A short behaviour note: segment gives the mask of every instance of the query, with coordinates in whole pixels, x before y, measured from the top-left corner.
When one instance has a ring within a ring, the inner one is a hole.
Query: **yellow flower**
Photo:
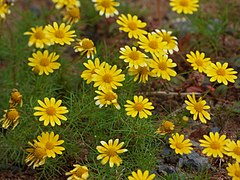
[[[21,108],[23,103],[22,98],[22,94],[16,89],[12,89],[12,90],[9,102],[11,108],[12,108],[16,107],[19,103]]]
[[[131,14],[127,14],[127,16],[123,14],[121,14],[116,22],[122,27],[118,28],[123,31],[128,33],[128,37],[138,39],[138,37],[142,35],[147,34],[147,31],[140,29],[143,28],[147,25],[147,24],[138,19],[138,17],[136,15],[132,16]]]
[[[190,63],[194,70],[198,70],[201,74],[201,72],[206,72],[207,67],[210,65],[210,58],[205,58],[205,53],[201,53],[198,51],[195,52],[195,53],[191,51],[190,54],[185,55],[187,56],[187,61]]]
[[[4,1],[6,0],[0,0],[0,18],[5,19],[6,18],[6,14],[10,14],[11,10],[10,12],[9,5]]]
[[[124,142],[119,143],[119,139],[115,139],[114,141],[111,139],[110,139],[107,144],[105,141],[102,141],[100,142],[102,146],[97,146],[96,149],[101,154],[97,156],[97,160],[103,159],[101,160],[101,164],[105,165],[109,160],[109,163],[110,167],[113,167],[115,163],[118,167],[122,163],[122,159],[117,155],[128,151],[127,149],[121,149],[124,143]]]
[[[49,75],[49,73],[53,73],[54,68],[55,69],[60,69],[58,68],[62,65],[60,63],[56,62],[60,56],[53,52],[49,54],[48,50],[46,50],[42,53],[41,51],[37,51],[37,52],[32,54],[32,57],[28,58],[28,61],[31,61],[27,64],[32,67],[33,67],[32,70],[38,74],[41,75],[44,73],[47,75]]]
[[[186,105],[187,103],[186,109],[190,111],[191,114],[193,114],[193,120],[196,120],[198,117],[202,123],[206,123],[207,122],[206,119],[209,120],[211,119],[210,114],[205,110],[210,109],[210,106],[206,105],[206,101],[201,99],[203,98],[201,96],[198,101],[196,100],[195,95],[196,94],[192,93],[192,96],[188,95],[187,94],[188,100],[185,100]]]
[[[88,168],[86,166],[82,166],[78,164],[75,164],[72,166],[76,167],[74,169],[64,174],[68,176],[71,175],[71,176],[66,179],[69,180],[85,180],[89,177]]]
[[[96,58],[94,62],[92,60],[88,60],[88,63],[83,63],[84,65],[88,70],[84,70],[81,75],[81,79],[82,78],[85,80],[87,80],[87,84],[91,83],[93,80],[92,81],[93,77],[93,74],[96,74],[95,70],[98,69],[100,68],[98,67],[104,67],[106,63],[104,62],[103,61],[100,65],[100,62],[98,58]]]
[[[173,33],[170,31],[166,31],[165,29],[161,29],[161,30],[156,29],[155,31],[157,34],[158,35],[163,39],[162,41],[167,43],[166,46],[166,48],[170,54],[173,54],[173,51],[179,51],[177,39],[176,37],[171,35]]]
[[[99,68],[94,71],[97,73],[92,75],[94,83],[94,87],[98,87],[99,90],[102,90],[103,88],[110,89],[117,89],[117,86],[122,86],[121,82],[125,80],[125,75],[123,74],[119,74],[123,71],[120,69],[117,70],[117,66],[115,65],[111,67],[109,64],[105,64],[105,66],[104,67],[100,66]]]
[[[80,1],[78,0],[52,0],[53,4],[54,2],[55,4],[56,9],[60,9],[64,7],[68,8],[69,7],[80,7]]]
[[[33,165],[33,169],[35,169],[35,167],[38,167],[44,164],[45,164],[45,163],[47,156],[46,151],[45,149],[40,147],[37,145],[37,141],[35,140],[34,139],[34,144],[33,144],[30,142],[27,143],[33,147],[34,148],[30,148],[26,149],[27,153],[28,151],[29,153],[26,158],[25,161],[28,165],[29,166]]]
[[[78,43],[75,47],[74,45],[75,52],[81,52],[81,54],[82,56],[85,52],[86,54],[88,59],[89,58],[90,58],[91,55],[91,58],[94,58],[94,56],[96,53],[96,47],[94,45],[93,41],[87,38],[83,38],[82,40],[80,39],[76,40],[78,41]]]
[[[33,32],[25,32],[24,35],[30,35],[29,42],[28,41],[28,46],[32,46],[34,43],[36,48],[44,48],[44,45],[46,45],[50,46],[52,43],[45,28],[42,27],[44,26],[38,26],[40,27],[36,26],[38,27],[32,27],[31,30]]]
[[[209,136],[205,135],[203,136],[205,140],[199,140],[200,144],[201,142],[200,146],[204,147],[202,153],[208,155],[206,156],[211,156],[215,157],[220,156],[218,157],[223,158],[223,153],[227,153],[226,152],[224,149],[228,140],[226,140],[226,135],[221,135],[220,137],[218,132],[215,133],[215,134],[212,132],[211,131]]]
[[[67,7],[64,12],[64,14],[63,21],[67,21],[66,22],[71,24],[76,23],[80,20],[80,11],[79,7],[72,6],[74,7]]]
[[[120,105],[118,104],[117,99],[118,98],[117,94],[112,91],[113,90],[107,89],[102,89],[102,93],[101,91],[94,91],[99,95],[94,98],[96,101],[95,103],[97,106],[98,104],[100,108],[104,106],[107,107],[107,106],[112,104],[118,109],[120,109]]]
[[[37,136],[37,138],[39,142],[36,142],[37,146],[41,147],[41,148],[45,149],[47,156],[50,157],[55,158],[56,156],[56,154],[62,154],[62,150],[63,151],[66,149],[63,147],[58,145],[60,145],[64,143],[64,140],[59,140],[59,136],[58,134],[54,135],[54,132],[48,133],[47,131],[46,133],[42,132],[42,136]]]
[[[147,37],[144,35],[139,36],[139,39],[138,44],[141,46],[138,46],[146,52],[150,52],[152,55],[156,55],[157,56],[167,54],[167,42],[163,42],[163,38],[158,35],[155,33],[149,33],[148,32]]]
[[[187,116],[183,116],[182,119],[182,120],[187,122],[189,119]]]
[[[161,134],[159,135],[164,135],[173,131],[175,126],[174,123],[170,122],[171,121],[166,121],[164,120],[161,125],[157,130],[156,133]]]
[[[45,27],[46,31],[47,29],[48,35],[52,40],[55,43],[62,45],[66,44],[70,45],[74,40],[73,37],[77,36],[74,33],[76,32],[73,30],[70,31],[71,26],[64,23],[62,23],[59,25],[55,22],[53,22],[53,26],[49,24]]]
[[[207,68],[206,72],[207,76],[211,77],[210,80],[212,82],[216,81],[216,79],[218,83],[223,83],[224,85],[228,85],[228,81],[234,83],[237,78],[237,76],[233,74],[237,74],[237,71],[233,71],[235,70],[232,68],[226,68],[228,67],[228,63],[224,63],[223,66],[220,62],[216,62],[216,64],[212,63],[211,63],[209,68]]]
[[[153,174],[149,175],[149,171],[147,170],[143,172],[142,171],[138,169],[137,172],[132,171],[134,172],[132,172],[132,176],[128,176],[128,180],[153,180],[155,178],[155,174]]]
[[[228,172],[228,175],[233,178],[231,179],[234,180],[240,180],[240,167],[238,162],[234,163],[236,164],[232,164],[228,163],[228,167],[226,168]]]
[[[153,74],[150,70],[149,66],[142,67],[138,66],[138,68],[134,68],[134,67],[128,69],[128,74],[131,76],[135,76],[134,81],[137,81],[139,78],[139,83],[142,83],[140,82],[146,83],[148,81],[148,77],[151,76],[153,76]]]
[[[177,74],[172,68],[177,66],[177,64],[175,63],[173,63],[172,59],[168,58],[168,56],[167,55],[163,55],[161,56],[157,56],[159,57],[153,56],[153,59],[150,61],[149,66],[154,69],[151,72],[157,76],[158,77],[162,77],[162,79],[166,79],[166,80],[170,81],[170,76],[176,76]]]
[[[229,140],[226,145],[225,147],[226,153],[226,155],[230,156],[235,159],[236,159],[237,162],[240,162],[240,140],[237,140],[237,142]]]
[[[144,118],[149,118],[147,117],[152,115],[152,114],[149,110],[155,109],[154,108],[148,98],[143,98],[143,96],[134,96],[134,102],[133,102],[129,100],[125,101],[128,103],[124,105],[125,107],[126,112],[127,110],[127,115],[129,116],[136,117],[138,114],[141,119]]]
[[[138,68],[138,66],[145,67],[143,66],[147,66],[147,56],[143,53],[140,51],[138,51],[136,47],[132,47],[132,49],[128,46],[123,47],[125,48],[120,48],[120,52],[122,55],[118,58],[125,60],[123,61],[129,63],[129,67],[132,68],[130,67]]]
[[[174,149],[176,154],[181,154],[181,155],[185,154],[189,154],[193,148],[190,146],[192,146],[192,142],[191,144],[190,139],[185,139],[184,141],[184,135],[180,135],[177,133],[172,135],[172,138],[169,138],[170,148]]]
[[[115,7],[119,6],[121,4],[118,2],[113,1],[115,0],[93,0],[91,1],[95,3],[94,5],[97,12],[98,10],[101,17],[105,12],[105,16],[106,18],[113,17],[115,13],[117,16],[119,13],[117,9]]]
[[[39,121],[44,121],[44,126],[47,126],[50,122],[51,126],[55,126],[55,122],[57,125],[61,125],[61,123],[60,119],[66,121],[67,119],[66,117],[61,114],[69,113],[68,112],[67,107],[63,106],[61,106],[62,100],[60,100],[56,101],[55,98],[52,98],[50,99],[46,97],[44,98],[44,102],[40,100],[38,100],[38,102],[41,107],[33,107],[35,108],[33,109],[38,111],[34,113],[34,116],[40,116]]]
[[[172,6],[172,11],[176,11],[179,15],[181,13],[188,14],[193,14],[193,12],[197,11],[199,6],[199,4],[198,6],[199,0],[170,0],[170,6]]]
[[[19,124],[19,120],[20,116],[18,111],[16,110],[18,109],[12,108],[8,110],[4,110],[5,114],[4,113],[2,120],[1,118],[0,122],[3,122],[2,127],[5,129],[9,129],[7,128],[11,125],[13,125],[13,126],[12,130],[13,129]]]

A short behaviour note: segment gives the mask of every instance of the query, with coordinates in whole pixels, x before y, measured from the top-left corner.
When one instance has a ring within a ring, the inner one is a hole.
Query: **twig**
[[[185,92],[181,93],[179,92],[175,92],[161,91],[154,91],[152,92],[142,92],[139,94],[152,95],[178,95],[182,96],[191,95],[193,93],[196,95],[201,95],[204,93],[194,92]]]

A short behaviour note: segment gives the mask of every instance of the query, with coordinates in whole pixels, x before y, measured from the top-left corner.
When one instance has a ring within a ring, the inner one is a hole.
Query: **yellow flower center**
[[[147,75],[149,71],[148,70],[146,67],[142,67],[138,68],[138,71],[140,75]]]
[[[197,112],[201,113],[203,111],[203,107],[204,107],[202,103],[200,102],[196,102],[198,103],[194,104],[194,108]]]
[[[196,59],[195,62],[198,66],[203,66],[203,60],[201,59]]]
[[[166,131],[170,131],[173,130],[173,123],[168,121],[165,121],[163,125],[163,126]]]
[[[17,110],[13,109],[15,110],[12,110],[8,112],[7,113],[7,119],[12,120],[10,121],[14,121],[17,117],[18,119],[19,114]]]
[[[102,78],[102,79],[105,83],[109,83],[112,82],[113,78],[112,75],[107,73],[108,74],[105,74]]]
[[[39,147],[35,148],[35,149],[33,153],[34,156],[38,159],[42,159],[46,154],[45,150],[42,148]]]
[[[115,152],[115,148],[110,147],[109,149],[108,147],[108,150],[107,155],[110,156],[116,156],[118,154]]]
[[[73,173],[76,175],[76,176],[81,178],[84,173],[88,172],[89,171],[81,167],[79,167],[76,172]]]
[[[233,151],[235,154],[240,155],[240,147],[235,147]]]
[[[137,28],[137,24],[134,22],[129,22],[128,24],[128,28],[133,31],[134,30],[138,29]]]
[[[54,36],[61,39],[62,37],[63,39],[65,35],[64,31],[60,30],[56,30],[54,34],[56,35]]]
[[[40,61],[40,65],[43,66],[48,66],[50,64],[50,60],[47,58],[42,58]]]
[[[55,147],[54,143],[48,141],[45,146],[47,148],[45,149],[51,150]]]
[[[167,65],[166,62],[161,62],[158,64],[158,68],[161,70],[165,71],[167,69]]]
[[[102,0],[101,5],[102,6],[105,8],[107,8],[111,7],[111,1],[109,0]]]
[[[135,102],[134,109],[137,111],[142,111],[144,108],[144,104],[140,102],[136,103]]]
[[[22,95],[18,92],[13,92],[11,95],[12,100],[16,102],[17,102],[21,101],[22,97]]]
[[[177,142],[176,144],[176,148],[181,149],[184,147],[182,143],[181,142]]]
[[[117,98],[116,97],[112,92],[111,92],[109,92],[105,94],[105,98],[107,101],[111,101]]]
[[[34,36],[36,39],[40,39],[40,40],[45,38],[45,35],[43,31],[37,31],[34,35]]]
[[[235,170],[235,174],[234,172],[235,176],[236,176],[240,178],[240,170]]]
[[[190,0],[182,0],[179,2],[180,6],[182,6],[186,7],[190,4],[189,3],[188,1]]]
[[[222,76],[224,76],[226,74],[225,69],[221,68],[220,68],[216,71],[217,75]]]
[[[79,8],[71,8],[69,11],[69,15],[73,18],[80,18],[80,13]]]
[[[83,39],[85,40],[82,40],[82,45],[83,49],[90,49],[94,47],[94,45],[92,41],[87,39]]]
[[[148,46],[152,49],[157,49],[158,48],[158,44],[157,41],[153,41],[153,40],[149,42]]]
[[[133,51],[129,53],[129,58],[133,60],[134,60],[134,61],[139,59],[139,53],[137,51]]]
[[[55,115],[56,111],[57,110],[53,107],[51,106],[46,109],[46,113],[49,115]]]
[[[171,36],[167,34],[166,34],[161,37],[163,38],[162,41],[169,43],[170,43],[171,39]]]
[[[215,141],[214,141],[212,142],[211,142],[210,146],[211,148],[216,150],[220,148],[220,146],[219,142]]]

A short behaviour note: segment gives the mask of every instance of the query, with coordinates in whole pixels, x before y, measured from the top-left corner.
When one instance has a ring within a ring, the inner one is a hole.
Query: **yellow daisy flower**
[[[176,154],[181,154],[179,155],[188,154],[192,152],[190,151],[194,149],[190,146],[192,146],[192,142],[191,144],[190,139],[185,139],[184,141],[184,136],[183,134],[179,135],[178,133],[172,135],[172,138],[169,138],[170,148],[174,149]]]
[[[96,53],[96,48],[92,40],[91,40],[87,38],[83,38],[82,40],[80,39],[76,40],[78,41],[78,43],[75,47],[74,45],[75,52],[81,52],[81,54],[82,56],[85,52],[87,56],[87,58],[94,58],[94,56]]]
[[[211,82],[217,81],[219,83],[223,83],[224,85],[228,85],[228,81],[234,83],[237,78],[237,76],[233,74],[237,74],[237,72],[236,70],[235,72],[233,68],[226,68],[228,67],[228,63],[224,63],[223,66],[220,62],[216,62],[216,64],[212,63],[210,65],[208,69],[207,67],[206,73],[208,77],[212,77],[210,79]]]
[[[118,104],[117,99],[118,98],[117,94],[112,91],[113,90],[107,89],[102,89],[102,93],[101,91],[94,91],[98,94],[100,94],[93,99],[97,101],[95,103],[97,106],[98,104],[100,108],[104,106],[107,107],[107,106],[112,104],[118,109],[120,109],[120,105]]]
[[[101,154],[97,156],[97,160],[103,159],[101,160],[101,164],[105,165],[109,160],[109,163],[110,167],[113,167],[115,163],[118,167],[122,163],[122,159],[117,155],[128,151],[127,149],[121,149],[124,144],[124,142],[119,143],[119,139],[115,139],[114,141],[111,139],[110,139],[107,144],[105,141],[102,141],[100,142],[102,146],[97,146],[96,149]]]
[[[45,28],[42,27],[44,26],[38,26],[40,27],[36,26],[38,27],[32,27],[31,30],[33,32],[25,32],[24,35],[30,35],[29,42],[28,41],[28,46],[32,46],[34,43],[36,48],[42,48],[40,49],[44,48],[44,45],[46,45],[50,46],[52,43]]]
[[[128,180],[153,180],[155,178],[155,174],[153,174],[149,175],[149,171],[147,170],[143,172],[142,171],[138,169],[137,172],[132,171],[134,172],[132,172],[132,176],[128,176]]]
[[[80,5],[81,5],[79,0],[52,0],[53,4],[54,2],[55,4],[56,9],[60,9],[64,7],[67,7],[65,8],[70,7],[80,7]]]
[[[134,68],[134,67],[128,69],[128,74],[131,76],[135,76],[134,81],[137,81],[139,78],[139,83],[146,83],[148,80],[149,76],[154,76],[154,75],[150,70],[149,66],[142,67],[138,66],[138,68]]]
[[[240,140],[237,140],[237,142],[229,140],[226,145],[224,149],[226,150],[226,155],[230,156],[235,159],[236,159],[237,162],[240,162]]]
[[[64,24],[66,23],[62,23],[59,25],[58,26],[57,22],[53,22],[53,26],[49,24],[45,27],[46,31],[47,29],[48,35],[52,40],[55,43],[62,45],[66,44],[70,45],[74,40],[73,37],[76,37],[74,29],[70,31],[71,26],[69,25]]]
[[[138,114],[141,119],[144,118],[149,118],[147,117],[152,115],[152,114],[149,110],[155,109],[154,108],[148,98],[143,98],[143,96],[134,96],[134,102],[133,102],[129,100],[125,101],[128,103],[124,105],[125,107],[126,112],[127,110],[127,115],[129,116],[136,117]]]
[[[226,152],[224,149],[228,140],[226,139],[226,135],[221,135],[221,137],[217,131],[215,134],[212,132],[211,131],[209,136],[205,135],[203,136],[205,140],[199,140],[200,144],[201,142],[200,146],[204,147],[202,153],[207,155],[208,156],[212,156],[216,158],[218,155],[221,158],[223,158],[223,153],[227,153]]]
[[[118,15],[119,13],[117,9],[115,7],[119,6],[121,4],[118,2],[113,1],[115,0],[93,0],[91,1],[95,3],[94,4],[96,11],[99,11],[99,15],[102,16],[104,13],[106,18],[113,17],[114,15]]]
[[[193,14],[193,12],[197,11],[199,6],[199,0],[170,0],[170,6],[172,6],[172,11],[176,11],[179,15],[181,13],[188,14]]]
[[[88,179],[89,175],[88,168],[86,166],[82,166],[78,164],[75,164],[72,166],[76,167],[74,169],[70,171],[65,173],[65,175],[70,176],[68,175],[72,175],[66,179],[69,180],[84,180]]]
[[[42,136],[37,136],[37,138],[39,142],[36,142],[37,146],[41,147],[41,148],[45,149],[47,156],[50,157],[55,158],[56,156],[56,154],[62,154],[62,150],[63,151],[66,149],[63,147],[58,145],[60,145],[64,143],[64,140],[59,140],[59,136],[58,134],[54,135],[54,132],[48,133],[47,131],[46,133],[42,132]]]
[[[177,39],[176,37],[171,35],[173,33],[170,31],[166,31],[165,29],[161,29],[161,30],[156,29],[155,31],[157,35],[158,35],[163,39],[162,41],[167,43],[166,46],[167,51],[171,54],[173,54],[173,51],[179,51]]]
[[[37,52],[32,54],[32,57],[28,58],[28,61],[31,61],[27,64],[32,67],[33,67],[32,70],[38,74],[41,75],[44,73],[47,75],[49,75],[49,73],[53,73],[53,70],[58,69],[61,65],[60,63],[56,62],[60,56],[53,52],[49,54],[48,50],[46,50],[42,53],[41,51],[37,51]]]
[[[9,104],[11,108],[13,108],[17,106],[19,103],[21,108],[23,103],[22,97],[22,94],[16,89],[12,89],[12,91],[10,97]]]
[[[100,68],[98,67],[102,67],[102,68],[104,67],[106,63],[104,62],[100,63],[99,59],[97,57],[94,61],[94,63],[92,60],[88,60],[88,62],[87,63],[83,63],[84,65],[88,70],[84,70],[81,75],[81,79],[82,78],[85,80],[87,80],[87,84],[91,83],[93,80],[92,81],[93,77],[93,74],[96,74],[95,70],[98,69]]]
[[[143,66],[147,66],[147,56],[143,53],[140,51],[138,51],[136,47],[132,47],[132,49],[128,46],[123,47],[125,48],[120,48],[120,52],[122,55],[118,58],[125,60],[123,61],[129,63],[129,67],[132,68],[130,67],[138,68],[138,66],[145,67]]]
[[[5,19],[6,18],[6,14],[10,14],[11,10],[10,12],[9,5],[4,1],[6,0],[0,0],[0,18]]]
[[[33,144],[30,142],[27,143],[32,146],[32,148],[28,148],[25,150],[29,153],[26,158],[25,161],[28,165],[29,166],[33,165],[33,169],[35,169],[35,167],[38,167],[44,164],[45,164],[45,163],[47,156],[46,150],[44,148],[40,147],[37,145],[37,141],[35,140],[34,139],[34,144]]]
[[[119,29],[120,30],[121,30],[128,33],[128,37],[138,39],[138,37],[142,35],[147,34],[147,31],[140,29],[146,27],[147,24],[138,19],[138,16],[134,15],[133,17],[131,14],[127,14],[127,16],[123,14],[121,14],[118,18],[116,22],[121,26]]]
[[[157,130],[156,133],[162,135],[168,134],[169,133],[173,131],[175,126],[174,123],[170,122],[171,121],[164,120],[160,126]]]
[[[177,66],[177,64],[172,62],[174,61],[166,56],[168,55],[163,55],[161,56],[157,56],[159,57],[153,56],[153,59],[150,61],[149,66],[154,69],[151,72],[157,76],[158,77],[162,77],[160,78],[165,79],[169,81],[170,81],[171,78],[169,77],[171,76],[173,77],[177,75],[177,74],[172,68]]]
[[[62,115],[68,113],[67,107],[63,106],[61,106],[62,100],[57,100],[56,102],[55,98],[52,98],[50,99],[46,97],[44,98],[44,102],[40,100],[38,100],[38,102],[41,107],[33,107],[35,108],[33,109],[38,111],[34,113],[34,116],[40,116],[39,121],[44,121],[44,126],[47,126],[50,122],[51,126],[55,126],[55,122],[57,125],[61,125],[61,121],[59,120],[63,120],[65,121],[68,119]]]
[[[141,46],[138,46],[146,52],[150,52],[152,55],[156,55],[157,56],[167,54],[167,42],[163,42],[163,38],[158,35],[155,33],[149,33],[148,32],[147,37],[144,35],[139,36],[139,39],[138,44]]]
[[[8,110],[4,110],[5,114],[4,113],[2,120],[1,118],[0,122],[4,122],[2,123],[2,127],[5,129],[9,129],[7,128],[11,125],[13,125],[13,126],[12,130],[13,129],[19,124],[19,120],[20,116],[18,111],[16,110],[18,109],[12,108]]]
[[[123,74],[119,74],[123,71],[121,69],[117,69],[117,65],[111,66],[109,64],[105,64],[105,66],[104,67],[100,66],[99,68],[95,70],[96,74],[93,74],[92,77],[93,77],[92,79],[94,82],[94,87],[98,87],[99,90],[101,90],[105,88],[108,89],[117,89],[117,86],[122,86],[122,83],[119,83],[125,80],[125,75]]]
[[[80,19],[80,11],[79,7],[78,7],[72,6],[74,7],[68,7],[65,9],[64,14],[63,21],[64,21],[70,24],[77,23]]]
[[[202,123],[207,123],[206,119],[209,120],[211,119],[210,114],[205,110],[210,109],[210,106],[206,105],[206,101],[201,99],[203,98],[201,96],[198,101],[196,100],[195,95],[193,92],[192,95],[193,96],[187,95],[188,100],[185,100],[186,105],[187,103],[186,109],[190,111],[191,114],[193,114],[193,120],[196,120],[198,117]]]
[[[206,72],[207,67],[210,65],[210,58],[205,58],[205,53],[201,53],[198,51],[195,52],[195,53],[191,51],[190,54],[185,55],[187,56],[187,61],[190,63],[194,70],[198,70],[200,73],[205,72]]]
[[[226,168],[228,172],[228,175],[233,178],[231,179],[234,180],[240,180],[240,167],[238,162],[234,163],[236,164],[232,164],[228,163],[228,167]]]

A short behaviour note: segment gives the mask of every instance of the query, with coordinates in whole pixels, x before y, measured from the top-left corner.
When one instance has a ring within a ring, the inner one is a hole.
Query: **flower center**
[[[105,8],[107,8],[111,7],[111,1],[109,0],[102,0],[101,5],[102,6]]]
[[[43,31],[37,31],[34,35],[34,36],[36,39],[40,39],[40,40],[45,38],[45,35]]]
[[[138,71],[140,75],[147,75],[149,71],[148,70],[146,67],[142,67],[138,68]]]
[[[139,103],[135,103],[134,108],[136,111],[141,111],[145,108],[144,107],[143,103],[137,102]]]
[[[226,74],[225,69],[221,68],[220,68],[216,71],[217,75],[222,76],[224,76]]]
[[[16,102],[17,102],[21,101],[22,97],[22,96],[19,92],[15,92],[11,94],[11,98]]]
[[[14,109],[14,110],[9,111],[7,114],[7,118],[12,121],[14,121],[19,115],[18,111]]]
[[[189,1],[188,3],[189,0],[182,0],[179,2],[181,6],[187,7],[189,5]]]
[[[116,156],[117,155],[114,148],[109,148],[107,154],[109,156]]]
[[[196,59],[195,62],[198,66],[203,66],[203,60],[199,59]]]
[[[169,43],[170,43],[171,39],[170,35],[167,34],[161,37],[163,38],[162,41]]]
[[[234,175],[240,178],[240,170],[236,170],[234,174],[236,174]]]
[[[47,148],[45,149],[52,150],[53,149],[55,145],[51,142],[48,141],[45,146]]]
[[[139,59],[139,53],[137,51],[133,51],[129,53],[129,58],[133,60],[134,60],[134,61]]]
[[[86,39],[82,41],[82,47],[85,49],[90,49],[94,47],[94,45],[92,41],[87,39]]]
[[[55,37],[60,38],[64,38],[65,34],[62,30],[59,30],[55,31],[54,35],[55,33]]]
[[[55,115],[56,111],[54,107],[49,107],[46,109],[46,113],[49,115]]]
[[[48,58],[42,58],[40,61],[40,65],[43,66],[47,66],[51,63],[50,62]]]
[[[235,147],[233,151],[235,154],[240,155],[240,147]]]
[[[157,41],[150,41],[148,45],[151,49],[157,49],[158,48],[158,44]]]
[[[35,149],[33,153],[34,156],[38,159],[42,159],[46,154],[45,150],[42,148],[39,147],[35,148]]]
[[[173,129],[173,123],[169,122],[170,121],[165,121],[163,125],[165,130],[168,131],[174,130]]]
[[[184,147],[182,143],[178,142],[176,144],[176,148],[181,149]]]
[[[117,98],[116,97],[113,93],[112,93],[110,92],[105,94],[105,98],[107,101],[111,101]]]
[[[210,145],[211,148],[216,150],[220,148],[220,146],[219,142],[213,141]]]
[[[128,24],[128,28],[133,31],[134,30],[138,29],[137,28],[137,24],[134,22],[129,22]]]
[[[80,13],[79,8],[72,8],[71,10],[70,8],[69,15],[73,18],[80,18]]]
[[[73,173],[76,175],[76,176],[81,178],[84,173],[89,172],[87,170],[81,167],[79,167],[76,172]]]
[[[111,74],[105,74],[102,78],[102,79],[105,83],[109,83],[112,82],[113,78]]]
[[[199,111],[199,113],[203,111],[203,107],[204,107],[201,102],[196,102],[198,103],[194,104],[194,108],[198,113]]]
[[[161,70],[165,71],[167,68],[167,64],[165,62],[161,62],[158,64],[158,68]]]

